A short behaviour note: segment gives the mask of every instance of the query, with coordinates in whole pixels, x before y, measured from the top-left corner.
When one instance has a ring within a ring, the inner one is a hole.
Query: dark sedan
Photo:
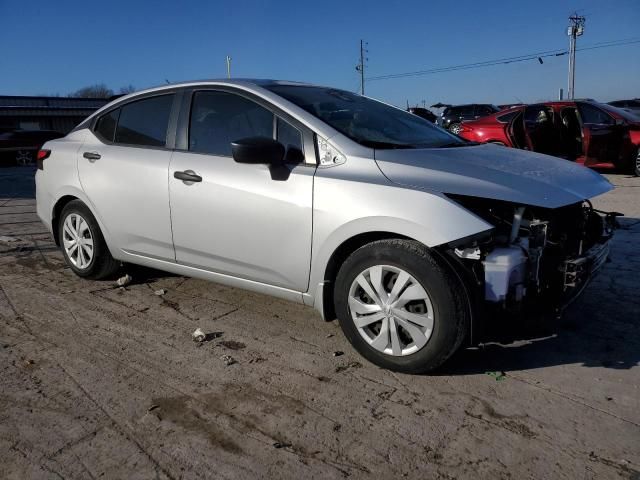
[[[12,130],[0,130],[0,164],[7,166],[19,165],[17,166],[31,165],[35,165],[36,153],[41,147],[47,141],[63,137],[62,133],[51,130]]]

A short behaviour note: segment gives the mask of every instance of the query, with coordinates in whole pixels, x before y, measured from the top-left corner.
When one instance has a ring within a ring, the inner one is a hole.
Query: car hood
[[[613,186],[601,175],[587,168],[569,161],[545,155],[494,145],[478,145],[465,147],[397,150],[375,150],[375,159],[383,174],[391,181],[400,185],[443,193],[482,197],[548,208],[555,208],[585,200],[611,190]]]

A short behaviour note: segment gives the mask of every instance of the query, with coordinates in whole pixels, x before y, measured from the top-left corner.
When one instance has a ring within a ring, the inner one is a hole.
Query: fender
[[[451,200],[445,195],[401,186],[388,182],[377,170],[378,185],[370,181],[361,183],[345,180],[344,186],[340,185],[336,169],[330,175],[319,169],[314,184],[313,248],[308,292],[304,294],[304,303],[314,306],[322,313],[322,292],[327,266],[334,252],[345,242],[361,234],[382,232],[414,239],[429,247],[433,247],[493,229],[493,225],[483,220]]]

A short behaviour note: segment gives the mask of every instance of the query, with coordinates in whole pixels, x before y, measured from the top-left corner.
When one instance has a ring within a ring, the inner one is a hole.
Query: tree
[[[69,95],[72,97],[83,98],[109,98],[113,96],[114,92],[103,83],[99,84],[95,84],[90,86],[84,87]]]
[[[129,84],[128,86],[121,87],[119,91],[119,94],[128,94],[132,93],[136,91],[136,89],[133,85]]]

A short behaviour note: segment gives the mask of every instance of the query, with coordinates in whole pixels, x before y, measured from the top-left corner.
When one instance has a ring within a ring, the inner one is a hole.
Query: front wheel
[[[381,240],[366,245],[355,251],[343,264],[337,276],[334,295],[337,315],[343,332],[352,345],[366,358],[380,367],[407,373],[422,373],[437,368],[459,348],[469,329],[470,320],[468,299],[464,288],[453,271],[445,264],[434,257],[427,248],[415,241],[403,240]]]
[[[460,123],[451,123],[449,127],[449,131],[454,134],[458,135],[460,133],[462,128]]]
[[[635,176],[640,177],[640,148],[638,148],[635,159],[633,165],[633,172],[632,172]]]
[[[70,202],[64,207],[60,216],[58,229],[59,243],[62,248],[63,254],[68,265],[78,276],[91,279],[101,279],[113,275],[118,269],[120,265],[111,255],[96,220],[86,205],[78,199]]]

